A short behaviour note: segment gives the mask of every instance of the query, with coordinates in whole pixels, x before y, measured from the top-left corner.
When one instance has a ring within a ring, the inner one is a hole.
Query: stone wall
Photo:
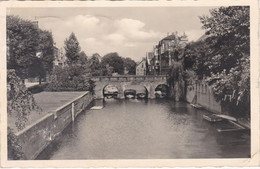
[[[221,113],[222,109],[221,108],[221,104],[215,100],[212,90],[206,83],[202,82],[198,83],[197,83],[190,85],[187,86],[186,99],[190,104],[193,100],[196,94],[197,94],[197,104],[201,105],[204,108],[212,112],[217,113]]]
[[[89,104],[93,100],[93,96],[88,92],[87,92],[72,101],[61,107],[52,112],[50,112],[43,117],[37,121],[16,134],[19,143],[22,147],[22,152],[24,153],[23,160],[31,160],[36,158],[43,149],[47,147],[55,138],[58,135],[75,119],[77,115],[83,111]]]

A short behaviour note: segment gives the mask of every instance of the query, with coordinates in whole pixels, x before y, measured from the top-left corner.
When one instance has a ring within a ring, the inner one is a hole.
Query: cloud
[[[188,37],[189,41],[195,41],[199,39],[205,32],[204,30],[187,30],[189,31],[185,31],[185,32]]]
[[[122,34],[123,35],[131,40],[147,40],[157,38],[161,36],[161,34],[160,32],[156,32],[151,30],[145,30],[145,23],[141,22],[142,21],[126,18],[122,18],[124,19],[117,20],[115,23],[118,33]]]
[[[126,57],[131,57],[136,60],[141,57],[145,56],[146,51],[152,49],[153,44],[156,44],[164,35],[160,32],[156,32],[151,29],[147,28],[145,23],[139,20],[129,18],[109,19],[92,15],[78,15],[74,16],[60,18],[44,19],[43,18],[40,22],[45,29],[52,30],[55,42],[59,48],[64,46],[64,40],[70,36],[71,32],[74,32],[80,44],[82,50],[90,57],[93,53],[99,53],[100,55],[104,55],[110,52],[118,52],[121,56]]]
[[[111,43],[116,45],[119,44],[123,43],[126,39],[122,34],[116,33],[111,33],[113,34],[106,35],[104,36],[104,40],[105,40]]]

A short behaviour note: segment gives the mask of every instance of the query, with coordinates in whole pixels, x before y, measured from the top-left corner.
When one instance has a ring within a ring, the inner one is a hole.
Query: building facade
[[[186,34],[184,32],[183,35],[179,36],[177,32],[171,34],[170,34],[169,34],[164,38],[158,42],[158,44],[154,46],[153,51],[153,56],[151,59],[149,55],[149,59],[148,65],[149,69],[149,74],[156,75],[166,75],[170,70],[173,61],[178,61],[182,59],[183,55],[184,49],[188,42],[188,38]]]
[[[146,75],[147,71],[147,63],[146,65],[147,62],[145,57],[141,62],[137,64],[136,69],[136,75],[141,76],[142,76]]]
[[[64,53],[63,54],[63,50],[62,48],[58,49],[58,48],[54,46],[54,66],[64,67],[66,64],[66,57]]]

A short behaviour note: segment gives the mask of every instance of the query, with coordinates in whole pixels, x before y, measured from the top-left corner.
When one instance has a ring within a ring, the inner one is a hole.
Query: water
[[[246,158],[250,156],[250,137],[249,133],[241,132],[232,132],[227,134],[219,133],[215,130],[228,124],[217,123],[213,124],[203,120],[202,115],[209,112],[193,109],[189,104],[180,102],[177,103],[170,100],[150,100],[146,101],[130,100],[111,100],[104,102],[101,100],[96,100],[93,105],[104,105],[104,108],[100,110],[87,110],[76,118],[74,124],[69,125],[64,131],[60,138],[56,139],[49,147],[38,156],[38,159],[51,159],[55,160],[74,159],[164,159],[187,158]]]

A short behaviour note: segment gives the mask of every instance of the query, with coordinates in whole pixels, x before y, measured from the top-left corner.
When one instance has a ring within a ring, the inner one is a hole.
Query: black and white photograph
[[[252,161],[259,157],[259,140],[259,136],[251,133],[259,134],[259,117],[258,82],[252,70],[256,70],[251,65],[259,64],[258,57],[252,60],[258,49],[253,51],[251,45],[257,46],[252,40],[252,4],[242,5],[186,5],[155,5],[119,5],[93,5],[82,5],[55,5],[15,6],[10,5],[5,8],[4,39],[4,78],[6,112],[5,121],[5,142],[6,148],[5,160],[13,163],[31,161],[36,162],[61,160],[65,163],[74,160],[94,161],[105,160],[215,160],[214,166],[222,165],[215,162],[219,160],[245,160],[244,165],[256,165]]]

